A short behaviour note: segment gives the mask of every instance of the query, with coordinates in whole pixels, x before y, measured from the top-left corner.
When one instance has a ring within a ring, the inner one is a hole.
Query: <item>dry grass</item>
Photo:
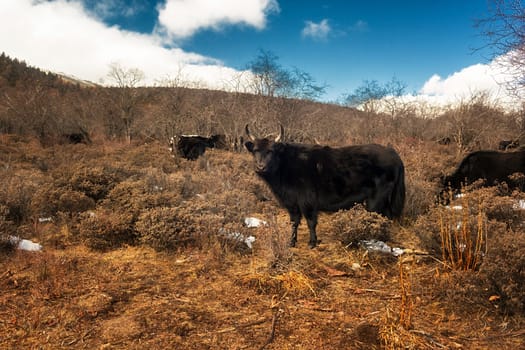
[[[408,217],[400,224],[386,223],[372,214],[357,210],[336,214],[324,214],[319,217],[318,236],[323,242],[314,250],[307,248],[308,234],[305,223],[300,226],[297,248],[287,247],[291,229],[287,215],[252,172],[250,156],[222,151],[210,151],[197,161],[171,160],[161,144],[126,146],[114,144],[78,148],[69,146],[41,151],[30,142],[3,140],[1,145],[28,158],[39,157],[40,162],[11,161],[1,175],[5,180],[0,201],[0,229],[41,242],[45,250],[39,253],[0,248],[0,348],[36,348],[47,349],[75,348],[133,349],[158,348],[203,349],[219,348],[236,349],[511,349],[524,347],[525,287],[525,243],[521,212],[512,207],[523,195],[496,189],[476,189],[460,213],[453,213],[433,204],[433,178],[420,151],[437,152],[433,145],[399,146],[406,162],[409,194]],[[356,240],[378,234],[391,245],[411,249],[412,253],[396,257],[341,244],[345,240]],[[233,232],[256,237],[252,250],[225,236]],[[247,215],[264,219],[269,225],[257,228],[245,228],[242,221]],[[5,184],[20,184],[23,174],[27,193],[18,194]],[[470,224],[459,230],[445,230],[456,218]],[[38,213],[43,207],[53,222],[38,222]],[[472,251],[452,249],[466,245],[470,236]],[[35,201],[26,199],[33,185]],[[455,264],[464,268],[449,269]],[[484,238],[477,246],[477,237]]]

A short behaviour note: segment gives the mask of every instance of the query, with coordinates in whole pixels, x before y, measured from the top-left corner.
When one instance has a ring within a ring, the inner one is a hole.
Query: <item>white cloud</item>
[[[322,40],[326,39],[331,31],[331,28],[329,24],[327,19],[322,19],[319,23],[315,23],[311,21],[306,21],[305,26],[302,31],[302,36],[306,38],[308,37],[317,40]]]
[[[159,31],[160,31],[175,39],[190,37],[198,31],[204,29],[210,29],[217,30],[221,28],[225,25],[240,24],[254,27],[258,29],[263,29],[266,24],[266,17],[270,12],[279,12],[279,7],[276,0],[224,0],[220,1],[216,0],[167,0],[165,5],[159,7]]]
[[[487,64],[476,64],[462,69],[444,78],[436,74],[429,78],[424,84],[419,93],[422,97],[426,97],[430,100],[439,101],[443,103],[452,103],[469,97],[480,92],[485,92],[489,94],[492,99],[503,104],[516,104],[517,102],[514,96],[510,96],[503,83],[512,79],[505,68],[501,63],[504,57],[500,57]]]
[[[109,27],[84,8],[80,1],[57,0],[51,1],[16,0],[0,0],[0,49],[12,57],[24,60],[29,64],[42,69],[74,75],[82,79],[97,82],[108,73],[110,64],[116,62],[125,67],[138,69],[145,73],[146,79],[145,84],[151,84],[160,78],[179,76],[182,71],[186,78],[210,88],[222,88],[233,79],[238,76],[240,72],[222,65],[220,61],[194,53],[186,52],[178,48],[167,48],[162,46],[162,38],[156,35],[141,34],[122,30],[117,27]]]

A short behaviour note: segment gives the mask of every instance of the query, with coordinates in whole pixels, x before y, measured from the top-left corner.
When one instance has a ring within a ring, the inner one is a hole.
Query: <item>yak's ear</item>
[[[245,141],[245,146],[247,150],[251,153],[253,153],[253,150],[254,146],[253,142],[249,141],[247,141],[246,143]]]

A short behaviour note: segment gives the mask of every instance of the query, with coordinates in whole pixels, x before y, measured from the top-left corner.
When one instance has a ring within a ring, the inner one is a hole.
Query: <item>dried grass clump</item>
[[[484,199],[481,202],[481,209],[485,212],[488,219],[504,223],[511,229],[514,230],[524,227],[525,217],[525,203],[522,192],[516,191],[505,195],[501,195],[499,188],[494,187],[485,189],[474,192]]]
[[[44,185],[37,189],[31,201],[31,210],[33,214],[39,217],[54,217],[60,212],[71,215],[95,208],[95,203],[93,199],[87,196],[82,192],[69,189],[66,187],[57,187],[56,184],[51,183],[51,184]]]
[[[512,196],[502,195],[502,189],[498,186],[484,188],[478,188],[464,194],[459,198],[453,199],[449,206],[433,206],[426,216],[418,218],[414,227],[423,242],[424,248],[454,268],[478,268],[487,249],[490,245],[489,241],[500,232],[505,232],[505,228],[516,229],[522,228],[525,217],[525,210],[520,208],[520,199],[522,194],[515,192]]]
[[[140,242],[160,251],[165,250],[174,250],[178,248],[186,247],[190,246],[200,248],[204,246],[208,243],[211,235],[218,232],[220,225],[220,218],[206,212],[200,212],[194,207],[158,207],[145,210],[139,217],[135,225],[135,229],[138,235]]]
[[[242,255],[250,254],[253,250],[252,240],[250,240],[250,237],[253,237],[253,230],[246,227],[238,223],[232,222],[226,224],[219,230],[219,234],[218,236],[221,247],[225,252],[233,252],[238,253]],[[251,248],[247,243],[248,240],[250,242]]]
[[[131,213],[105,210],[98,210],[95,212],[85,212],[80,215],[78,225],[76,228],[79,237],[82,242],[91,249],[105,251],[120,247],[126,244],[134,244],[136,241],[136,236],[133,227],[133,218]]]
[[[514,232],[510,230],[505,222],[511,215],[499,207],[508,207],[508,197],[489,197],[493,200],[487,205],[486,201],[479,205],[478,210],[469,210],[467,205],[455,213],[445,208],[440,208],[443,223],[449,222],[450,226],[458,225],[447,232],[453,238],[449,241],[441,241],[441,250],[443,262],[456,270],[447,274],[448,278],[442,278],[437,282],[436,292],[441,298],[448,301],[458,313],[472,314],[473,310],[484,312],[497,310],[504,315],[525,314],[525,237],[522,231]],[[492,217],[496,213],[501,216],[488,222],[483,213],[484,208],[492,208]],[[441,235],[447,229],[441,226]],[[469,241],[466,232],[470,232],[471,241]],[[468,199],[462,199],[466,204]]]
[[[258,293],[272,295],[296,297],[316,296],[316,281],[315,281],[302,272],[297,270],[289,270],[289,271],[274,275],[267,273],[253,273],[245,275],[241,279],[241,283],[255,289]]]
[[[432,206],[435,201],[435,193],[436,191],[434,183],[418,178],[407,178],[406,189],[406,196],[403,216],[405,219],[414,220],[420,216],[425,214]]]
[[[100,205],[106,209],[126,212],[132,215],[135,221],[143,211],[150,208],[169,206],[178,204],[181,200],[173,191],[169,191],[161,187],[156,187],[143,179],[136,180],[130,179],[121,182],[114,187]]]
[[[16,228],[11,220],[8,219],[9,212],[9,208],[4,205],[0,205],[0,253],[8,253],[13,251],[15,247],[11,240],[10,241],[10,236],[15,232]]]
[[[264,227],[259,227],[257,230],[258,248],[265,261],[267,262],[268,268],[276,272],[282,272],[290,270],[292,261],[293,253],[290,247],[290,236],[288,230],[279,229],[275,220],[272,220],[268,226]]]
[[[492,301],[500,310],[503,314],[518,314],[525,315],[525,236],[523,232],[506,232],[493,237],[489,243],[489,249],[480,269],[480,276],[482,281],[486,281],[488,290]]]
[[[331,229],[337,238],[346,246],[357,246],[359,241],[376,239],[374,240],[389,241],[392,222],[385,217],[377,213],[367,211],[363,205],[357,205],[349,210],[342,210],[334,214],[332,217]]]
[[[418,234],[424,249],[450,267],[454,269],[477,269],[486,250],[488,226],[486,215],[480,209],[479,204],[476,210],[472,210],[467,201],[465,199],[462,206],[436,206],[432,208],[425,217],[420,217],[416,222],[414,226],[414,231]]]
[[[144,244],[148,245],[157,250],[173,250],[177,248],[193,245],[198,241],[196,231],[192,223],[192,217],[181,214],[179,208],[167,207],[146,209],[138,218],[135,227],[139,237],[139,241]]]
[[[72,171],[71,177],[68,180],[69,184],[73,189],[84,193],[96,202],[101,200],[106,197],[109,192],[120,179],[116,170],[108,168],[109,167],[80,165]]]
[[[30,221],[32,210],[32,200],[35,193],[46,180],[36,172],[30,171],[19,171],[15,173],[8,171],[0,173],[0,204],[5,205],[8,209],[7,218],[17,224],[21,224]]]
[[[83,212],[95,208],[95,203],[93,199],[87,196],[81,192],[71,190],[67,190],[59,196],[58,201],[58,211],[66,213],[68,212],[72,214]]]

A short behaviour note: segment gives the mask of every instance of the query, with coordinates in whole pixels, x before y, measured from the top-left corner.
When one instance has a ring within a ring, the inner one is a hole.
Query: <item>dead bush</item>
[[[9,212],[8,207],[4,205],[0,205],[0,253],[6,253],[14,251],[14,245],[10,239],[10,238],[14,233],[16,229],[12,221],[8,220]]]
[[[220,218],[204,210],[199,210],[199,206],[189,205],[182,207],[159,207],[147,209],[140,215],[135,225],[135,229],[138,235],[140,242],[149,246],[157,250],[173,250],[187,246],[202,248],[209,242],[210,238],[216,236],[220,227]]]
[[[99,210],[95,212],[85,212],[80,215],[78,225],[76,228],[79,238],[84,244],[92,249],[104,251],[116,248],[126,244],[134,244],[136,241],[136,236],[133,227],[132,213],[125,212],[104,210]]]
[[[425,214],[433,204],[435,201],[435,194],[436,192],[435,185],[431,182],[416,178],[408,178],[406,185],[406,193],[405,204],[403,212],[403,218],[410,220],[415,220],[420,216]]]
[[[507,316],[516,315],[525,315],[525,235],[521,232],[510,232],[501,227],[493,235],[489,242],[489,247],[478,271],[471,271],[460,270],[452,271],[436,280],[435,292],[437,296],[459,314],[470,315],[480,312],[498,313]]]
[[[104,198],[120,179],[117,175],[118,172],[114,169],[111,169],[107,167],[97,166],[92,167],[81,165],[73,171],[68,181],[70,186],[75,190],[83,193],[97,202]]]
[[[482,257],[486,248],[486,235],[489,230],[486,216],[476,207],[477,210],[473,210],[466,202],[464,205],[438,206],[433,206],[429,211],[426,216],[419,217],[414,226],[414,230],[419,237],[423,246],[423,249],[450,266],[456,268],[468,268],[478,267]],[[471,266],[472,262],[476,266]]]
[[[493,236],[489,244],[489,248],[486,256],[480,269],[480,277],[487,285],[485,286],[489,293],[491,302],[499,308],[502,313],[507,314],[518,314],[525,315],[525,235],[523,231],[519,232],[513,232],[505,231]]]
[[[35,192],[31,202],[31,210],[32,214],[38,217],[54,217],[60,212],[71,215],[95,208],[95,203],[93,199],[80,192],[68,189],[64,187],[57,187],[52,182],[51,184],[43,185]]]
[[[148,182],[141,179],[137,180],[130,179],[121,182],[114,186],[104,200],[100,204],[101,207],[111,210],[122,211],[129,213],[135,221],[139,217],[143,210],[158,207],[162,207],[172,205],[176,205],[181,202],[181,198],[172,191],[169,191],[157,185],[148,184]]]
[[[348,210],[342,210],[334,214],[332,217],[331,229],[335,235],[344,245],[357,247],[358,241],[375,239],[376,240],[386,241],[390,240],[391,221],[385,217],[377,213],[367,211],[363,205],[357,205]]]
[[[255,239],[253,235],[253,230],[241,225],[237,223],[226,223],[219,231],[219,241],[224,252],[234,252],[239,254],[244,255],[251,253],[253,249],[253,243]]]
[[[95,208],[95,203],[93,199],[87,196],[83,193],[77,191],[67,190],[59,196],[58,201],[58,211],[66,213],[68,212],[72,214],[78,213],[89,210]]]
[[[455,199],[447,206],[436,205],[430,208],[426,215],[419,217],[414,226],[414,230],[418,233],[426,249],[434,253],[437,258],[442,254],[442,246],[441,235],[445,232],[452,234],[456,233],[466,238],[466,228],[470,229],[470,236],[475,242],[475,237],[483,231],[489,241],[501,225],[512,230],[518,230],[522,228],[525,217],[524,202],[522,198],[523,194],[519,192],[514,192],[509,196],[507,191],[503,190],[500,186],[475,188],[469,192],[464,191],[460,197]],[[462,244],[460,239],[457,244]]]
[[[15,173],[7,172],[1,174],[0,183],[0,204],[5,205],[8,209],[7,218],[17,224],[21,224],[30,221],[32,212],[31,207],[31,202],[35,193],[40,187],[45,180],[36,173],[32,171],[23,171]]]

